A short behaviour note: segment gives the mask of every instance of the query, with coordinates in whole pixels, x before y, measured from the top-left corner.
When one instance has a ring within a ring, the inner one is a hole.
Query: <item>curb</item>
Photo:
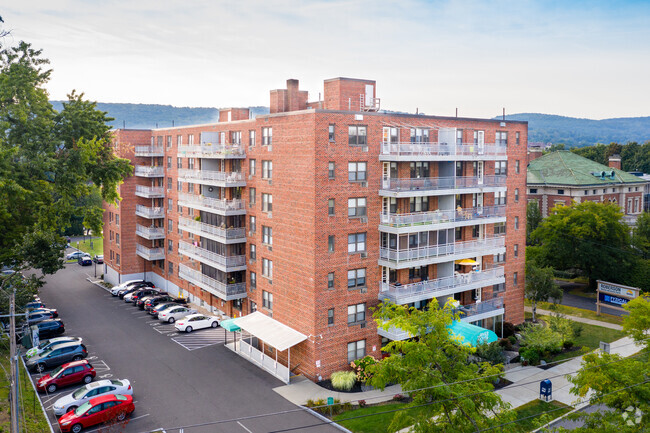
[[[31,375],[28,373],[29,371],[26,366],[26,365],[22,356],[20,356],[21,361],[32,386],[35,396],[38,400],[44,416],[48,424],[51,433],[55,433],[52,425],[45,409],[42,403],[40,396],[39,396],[32,379]]]
[[[325,422],[326,422],[333,427],[336,428],[341,431],[347,433],[353,433],[353,432],[336,423],[336,422],[313,410],[312,409],[305,406],[300,405],[297,407],[299,407],[312,415],[317,418]]]

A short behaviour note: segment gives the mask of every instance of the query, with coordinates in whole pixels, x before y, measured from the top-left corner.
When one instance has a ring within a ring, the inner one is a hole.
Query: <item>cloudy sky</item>
[[[268,90],[285,87],[286,78],[299,78],[301,88],[309,91],[309,100],[317,100],[325,79],[339,76],[374,79],[383,108],[453,116],[457,107],[461,116],[491,117],[502,113],[537,112],[598,119],[650,115],[650,2],[642,0],[481,1],[355,0],[312,1],[138,0],[5,0],[0,12],[11,35],[3,42],[10,45],[23,39],[44,50],[54,71],[48,89],[52,99],[63,99],[72,88],[85,92],[88,98],[102,102],[150,103],[210,107],[268,105]]]

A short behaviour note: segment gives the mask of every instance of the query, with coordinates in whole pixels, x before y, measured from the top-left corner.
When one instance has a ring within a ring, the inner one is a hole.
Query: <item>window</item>
[[[410,162],[410,178],[428,178],[430,175],[430,167],[429,162]]]
[[[254,159],[250,159],[249,162],[249,175],[254,176],[256,175],[256,160]]]
[[[462,129],[458,129],[456,132],[456,145],[462,145],[463,141],[462,142],[463,135],[463,131]]]
[[[157,139],[158,146],[161,147],[163,146],[163,138],[162,136],[158,136]]]
[[[495,161],[495,174],[496,176],[503,175],[507,175],[507,161]]]
[[[167,158],[167,168],[172,168],[172,158],[173,157],[169,156]]]
[[[178,180],[177,183],[177,190],[180,192],[182,192],[182,181]]]
[[[493,262],[496,264],[505,263],[506,258],[505,253],[498,253],[500,254],[495,254],[493,257]]]
[[[348,217],[350,218],[361,217],[365,217],[367,214],[366,202],[366,198],[349,198],[348,201]]]
[[[262,167],[262,179],[272,179],[272,173],[273,165],[272,161],[268,160],[263,160],[265,161],[262,161],[263,166]]]
[[[168,212],[172,212],[171,211],[173,207],[173,200],[174,199],[168,198]]]
[[[273,275],[273,263],[270,259],[263,258],[262,261],[262,275],[268,279],[272,279]]]
[[[513,285],[516,286],[518,285],[518,272],[514,272],[513,275]]]
[[[495,144],[501,146],[506,146],[507,144],[507,132],[505,131],[497,131],[496,134],[495,140]]]
[[[172,179],[173,178],[169,177],[167,179],[167,190],[170,191],[171,191],[172,187]]]
[[[564,193],[564,189],[558,189],[557,192],[558,195],[563,195]]]
[[[190,146],[194,144],[194,134],[188,134],[188,145],[190,145]]]
[[[499,223],[495,223],[494,226],[494,234],[496,235],[501,234],[505,234],[506,232],[506,224],[505,222],[501,222]]]
[[[530,194],[536,194],[537,192],[537,188],[530,188],[529,191]],[[594,192],[595,194],[595,189]]]
[[[505,205],[507,201],[506,195],[506,191],[497,191],[499,192],[495,192],[494,200],[494,204],[497,205]]]
[[[352,305],[348,306],[348,324],[355,324],[365,322],[366,317],[365,316],[365,303],[359,303],[361,304]]]
[[[516,132],[516,145],[519,145],[520,143],[520,132]]]
[[[178,169],[182,169],[182,159],[181,157],[177,157],[177,167]]]
[[[330,308],[332,309],[328,309],[327,320],[327,322],[328,326],[332,326],[334,323],[334,308]]]
[[[230,140],[231,144],[235,144],[240,145],[241,143],[241,131],[231,131],[230,134]]]
[[[249,229],[250,233],[255,233],[256,231],[256,217],[254,216],[250,216],[249,221]]]
[[[329,235],[328,238],[328,252],[332,253],[333,251],[334,253],[335,243],[335,236],[333,235]]]
[[[366,232],[362,233],[348,234],[348,253],[364,252],[366,251]]]
[[[173,242],[172,240],[168,240],[168,250],[169,252],[173,252]]]
[[[256,204],[256,188],[249,188],[249,204],[252,206]]]
[[[330,161],[328,164],[328,178],[330,179],[334,179],[335,177],[335,162]]]
[[[113,212],[109,212],[109,221],[112,222],[113,222],[113,214],[114,216]]]
[[[349,135],[349,145],[354,146],[367,146],[367,126],[354,126],[350,126],[348,131]]]
[[[514,221],[514,226],[515,230],[518,230],[519,228],[519,217],[517,216],[515,216]]]
[[[328,199],[328,216],[335,216],[335,199]]]
[[[115,216],[115,223],[118,227],[120,224],[120,216],[121,215],[117,214]]]
[[[193,158],[189,158],[188,161],[188,169],[194,169],[194,165],[195,159]]]
[[[256,261],[256,245],[254,244],[250,244],[250,259],[254,261],[255,259]]]
[[[249,145],[250,147],[254,147],[255,145],[255,139],[256,131],[254,130],[249,130]]]
[[[262,211],[267,212],[272,212],[272,204],[273,200],[272,199],[272,195],[267,193],[263,193],[262,196]]]
[[[519,200],[519,190],[520,189],[516,188],[515,187],[514,198],[515,203],[517,203]]]
[[[475,225],[473,226],[472,227],[472,237],[474,238],[478,238],[480,234],[480,225]]]
[[[360,269],[356,269],[348,270],[348,289],[352,289],[356,288],[365,287],[366,285],[366,271],[365,267]]]
[[[513,247],[513,254],[515,258],[518,257],[518,244],[515,244]]]
[[[194,183],[188,183],[188,193],[194,193]]]
[[[120,243],[120,235],[121,234],[117,233],[115,235],[115,241],[118,246]]]
[[[251,290],[255,290],[256,288],[256,273],[254,272],[250,272],[250,286]]]
[[[330,142],[334,142],[335,140],[335,126],[334,124],[330,124],[328,127],[328,138]]]
[[[410,212],[420,212],[429,210],[429,197],[411,197],[409,200],[409,204]],[[393,206],[393,201],[391,198],[391,207],[394,207],[389,211],[392,213],[397,213],[397,204],[396,199]]]
[[[501,293],[505,291],[505,283],[499,283],[501,284],[497,284],[493,285],[493,293]]]
[[[262,226],[262,236],[263,234],[262,241],[263,243],[268,245],[272,245],[273,241],[273,232],[271,227],[266,226]]]
[[[515,170],[516,174],[519,174],[520,172],[520,162],[521,161],[517,160],[515,162]]]
[[[327,278],[327,285],[328,289],[333,289],[334,287],[334,272],[329,272]]]
[[[367,162],[348,162],[349,178],[349,182],[361,182],[367,180]]]
[[[361,359],[361,358],[365,357],[366,353],[365,349],[366,345],[366,340],[360,340],[353,342],[347,344],[348,350],[348,362],[351,362],[357,359]]]
[[[115,256],[116,258],[115,259],[116,265],[120,265],[120,255],[119,253]]]
[[[177,210],[180,215],[184,214],[183,213],[183,207],[181,205],[177,205]]]
[[[171,148],[172,144],[172,136],[170,135],[168,136],[166,136],[166,138],[167,148]]]
[[[415,128],[410,128],[410,139],[411,143],[429,143],[429,129]],[[399,141],[397,132],[398,132],[397,128],[391,128],[391,142],[395,143]]]
[[[262,145],[264,146],[268,145],[272,145],[272,128],[270,127],[263,127],[262,130]]]
[[[182,144],[182,135],[177,135],[177,146],[181,146]]]
[[[268,309],[271,310],[273,309],[273,294],[266,291],[262,291],[263,305],[263,307]]]
[[[257,306],[256,302],[252,301],[250,301],[250,312],[252,313],[256,311],[257,311]]]

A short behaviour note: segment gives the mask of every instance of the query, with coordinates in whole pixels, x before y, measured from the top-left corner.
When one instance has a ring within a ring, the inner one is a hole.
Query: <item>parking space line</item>
[[[226,338],[226,331],[220,328],[211,329],[198,330],[197,333],[185,334],[172,338],[173,341],[189,351],[195,350],[222,343],[225,343]],[[232,334],[229,331],[227,334]]]
[[[243,425],[241,422],[237,421],[237,425],[238,424],[245,430],[249,433],[253,433],[253,432]]]

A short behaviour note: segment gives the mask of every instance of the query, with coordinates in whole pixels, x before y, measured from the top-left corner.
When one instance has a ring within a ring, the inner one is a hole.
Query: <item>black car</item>
[[[136,291],[131,294],[131,301],[129,301],[135,304],[133,305],[138,305],[136,304],[138,300],[138,299],[149,296],[155,296],[165,294],[156,289],[150,288],[143,288],[141,289]]]
[[[59,319],[49,319],[34,324],[33,326],[37,326],[39,333],[39,340],[42,340],[58,336],[65,332],[65,328],[63,322]]]
[[[176,298],[172,296],[168,295],[159,295],[150,298],[146,300],[143,304],[141,308],[149,312],[156,306],[162,303],[173,302],[179,304],[186,304],[187,300],[183,298]],[[139,301],[138,299],[138,306],[140,306]]]
[[[133,284],[123,289],[118,292],[118,296],[122,299],[123,299],[125,295],[140,289],[150,287],[156,287],[152,284],[154,283],[146,282],[140,282]]]
[[[83,266],[89,266],[93,264],[93,263],[92,259],[90,255],[84,255],[78,258],[78,264],[82,265]]]

